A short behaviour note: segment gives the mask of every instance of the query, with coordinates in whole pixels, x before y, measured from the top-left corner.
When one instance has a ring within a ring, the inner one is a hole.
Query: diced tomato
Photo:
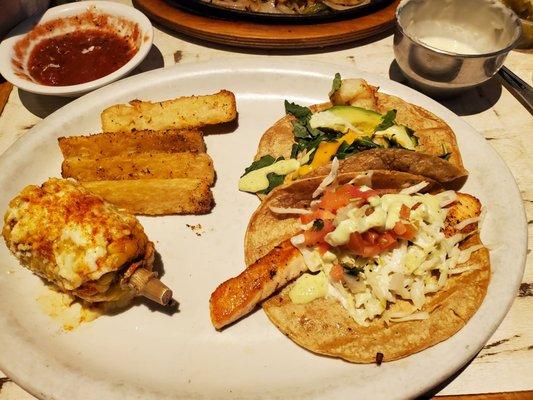
[[[365,257],[372,257],[377,255],[381,253],[380,245],[376,244],[372,244],[364,240],[361,234],[356,232],[351,234],[349,241],[346,246],[356,254]]]
[[[316,243],[324,242],[324,238],[326,234],[334,230],[335,228],[331,220],[323,220],[323,225],[322,229],[318,230],[312,228],[304,232],[305,244],[308,246],[312,246],[318,244]]]
[[[403,223],[399,221],[395,226],[394,231],[399,238],[408,240],[412,240],[416,234],[417,230],[415,226],[411,225],[412,224]],[[397,229],[398,224],[403,224],[402,228],[399,228],[400,231],[404,231],[402,233],[398,232]]]
[[[362,234],[363,240],[364,240],[368,243],[372,244],[372,245],[376,244],[380,235],[379,233],[372,229],[368,231],[367,231]]]
[[[389,231],[381,233],[372,230],[362,233],[352,233],[346,247],[353,251],[357,255],[365,257],[373,257],[396,246],[398,242],[393,232]]]
[[[302,214],[300,217],[300,221],[304,224],[306,224],[317,219],[327,220],[330,219],[334,219],[336,215],[329,211],[321,209],[318,209],[309,214]]]
[[[335,189],[329,188],[325,190],[319,206],[320,208],[334,212],[340,208],[344,207],[351,201],[356,198],[362,200],[356,205],[359,207],[366,203],[367,199],[373,196],[377,196],[389,193],[396,193],[397,191],[393,189],[373,189],[362,191],[361,187],[348,184],[340,186]]]
[[[330,272],[330,278],[335,282],[342,282],[344,279],[344,268],[338,264],[334,264],[331,269]]]
[[[351,198],[348,192],[339,190],[335,191],[331,189],[326,189],[322,197],[320,204],[320,208],[333,212],[334,212],[348,204]]]
[[[384,231],[380,236],[378,240],[378,244],[382,250],[382,251],[387,250],[393,247],[397,244],[397,240],[395,236],[389,231]]]
[[[410,215],[410,211],[411,211],[409,207],[408,207],[404,204],[403,203],[399,214],[401,219],[407,220],[408,219]]]
[[[379,191],[377,190],[370,190],[362,191],[361,192],[360,187],[349,185],[345,185],[349,187],[347,190],[350,194],[352,198],[356,198],[367,199],[370,197],[374,196],[379,195]]]
[[[359,187],[351,185],[338,186],[335,190],[329,188],[325,190],[320,203],[320,208],[334,212],[339,209],[347,205],[352,199],[357,198],[362,200],[366,200],[367,198],[377,194],[377,191],[370,190],[365,192],[362,192]],[[357,206],[364,205],[365,201],[361,201]]]
[[[404,223],[400,221],[398,221],[395,225],[393,230],[396,235],[400,236],[406,233],[407,229]]]
[[[327,252],[330,248],[330,246],[328,243],[324,242],[320,242],[315,245],[315,247],[319,253],[321,255],[322,255]]]

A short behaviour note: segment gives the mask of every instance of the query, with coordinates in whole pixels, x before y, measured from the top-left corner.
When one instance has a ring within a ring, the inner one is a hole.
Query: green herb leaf
[[[347,152],[347,151],[350,147],[350,145],[345,141],[343,141],[340,145],[336,153],[336,157],[340,160],[346,158],[347,155],[352,154]]]
[[[325,136],[324,140],[329,141],[335,141],[344,135],[345,134],[341,132],[333,129],[327,128],[321,128],[319,131],[325,135]]]
[[[292,146],[291,150],[291,154],[290,158],[293,159],[297,158],[297,156],[299,152],[299,147],[298,143],[294,143]]]
[[[291,103],[286,100],[285,101],[285,110],[287,114],[290,114],[294,116],[303,122],[303,121],[307,122],[307,121],[311,116],[311,112],[309,108],[298,105],[294,103]]]
[[[244,173],[241,177],[247,174],[252,171],[268,166],[272,164],[277,161],[275,158],[270,155],[266,155],[255,161],[248,167],[246,168]]]
[[[333,80],[332,85],[331,91],[329,93],[330,98],[336,91],[340,89],[342,82],[341,76],[340,73],[336,73]]]
[[[311,127],[309,122],[307,122],[306,125],[306,127],[311,137],[312,136],[313,138],[323,135],[321,136],[325,136],[324,132],[320,129]]]
[[[350,155],[358,153],[358,152],[374,148],[378,148],[383,147],[378,144],[373,142],[370,137],[365,136],[357,139],[349,146],[345,141],[342,142],[337,151],[336,156],[339,159],[343,159]]]
[[[361,137],[355,140],[354,143],[359,149],[360,150],[376,148],[382,147],[381,146],[373,142],[371,138],[366,136],[365,137]]]
[[[307,151],[311,151],[313,149],[318,147],[320,143],[324,140],[325,134],[321,133],[311,140],[306,142],[305,147],[305,148]]]
[[[397,112],[395,109],[388,111],[382,119],[381,123],[375,128],[374,132],[381,131],[386,129],[394,125]]]
[[[364,268],[360,267],[353,267],[349,266],[346,264],[341,264],[344,269],[346,274],[354,276],[358,276],[359,274],[364,272]]]
[[[306,126],[301,123],[298,121],[294,121],[293,124],[293,133],[295,138],[306,138],[310,137],[310,134]]]
[[[285,175],[280,175],[272,172],[266,175],[269,182],[269,186],[267,187],[268,188],[258,192],[260,194],[267,194],[271,191],[276,187],[284,183]]]
[[[313,222],[312,229],[318,231],[319,231],[323,229],[324,227],[324,221],[321,219],[317,219]]]

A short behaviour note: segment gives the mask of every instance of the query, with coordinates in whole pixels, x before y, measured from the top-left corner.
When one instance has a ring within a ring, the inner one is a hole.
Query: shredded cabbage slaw
[[[303,232],[291,239],[292,244],[299,249],[309,269],[317,279],[299,278],[289,293],[294,302],[304,303],[313,300],[319,292],[327,297],[337,299],[357,324],[367,327],[375,318],[382,318],[387,324],[428,318],[428,313],[422,310],[430,294],[443,289],[450,276],[475,269],[473,265],[465,265],[472,253],[484,246],[477,245],[461,251],[459,243],[477,230],[466,234],[458,233],[450,237],[444,236],[443,229],[448,209],[444,207],[453,203],[458,198],[454,191],[446,191],[435,195],[418,193],[428,184],[417,184],[398,193],[391,193],[369,197],[366,204],[359,206],[354,202],[337,210],[333,224],[335,228],[324,237],[330,248],[326,251],[305,245],[305,231],[314,229],[312,222],[300,225]],[[390,229],[401,219],[400,214],[403,205],[411,210],[407,222],[417,227],[415,236],[411,240],[399,239],[397,246],[373,257],[362,257],[344,246],[353,232],[364,232],[370,229],[385,230]],[[345,272],[342,281],[331,279],[331,269],[340,265]],[[333,170],[320,186],[321,192],[332,182],[336,174]],[[458,224],[457,229],[480,220],[477,216]],[[304,293],[314,293],[311,297],[306,297]],[[316,291],[314,285],[319,285],[321,289]],[[371,190],[363,186],[360,191]],[[328,291],[322,290],[324,284]]]

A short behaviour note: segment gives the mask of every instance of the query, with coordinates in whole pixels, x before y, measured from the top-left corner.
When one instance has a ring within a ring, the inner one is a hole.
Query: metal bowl
[[[397,63],[408,80],[415,86],[427,93],[438,96],[449,96],[480,84],[489,79],[500,69],[507,55],[516,45],[521,35],[521,24],[516,14],[496,0],[402,0],[396,12],[397,23],[394,39],[394,51]]]

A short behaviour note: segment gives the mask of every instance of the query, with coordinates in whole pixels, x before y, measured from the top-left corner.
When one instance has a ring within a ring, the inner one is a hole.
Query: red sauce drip
[[[124,65],[132,58],[136,51],[127,40],[113,33],[93,29],[69,33],[44,40],[36,45],[30,54],[28,66],[29,74],[38,82],[45,85],[58,86],[74,85],[91,81],[105,76],[115,71]]]

